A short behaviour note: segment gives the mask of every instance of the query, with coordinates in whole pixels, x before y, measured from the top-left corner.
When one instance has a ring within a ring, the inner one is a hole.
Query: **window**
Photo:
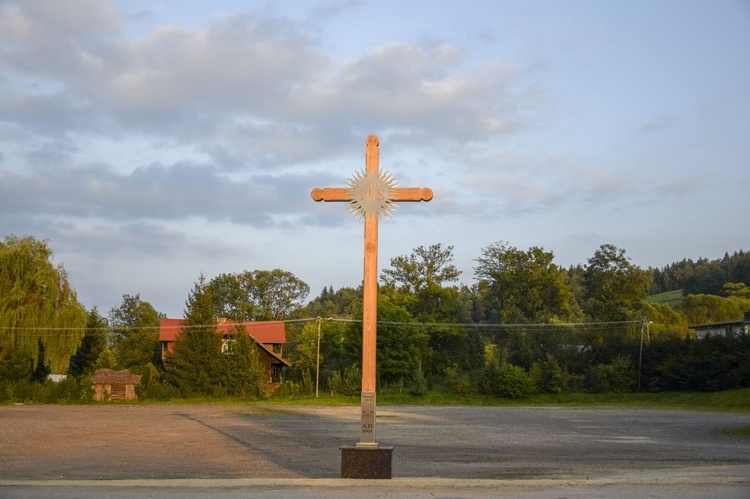
[[[225,354],[233,354],[234,352],[234,345],[236,341],[236,340],[228,338],[222,338],[221,352]]]

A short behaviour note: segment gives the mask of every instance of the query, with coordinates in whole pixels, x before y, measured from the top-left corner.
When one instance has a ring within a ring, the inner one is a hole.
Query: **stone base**
[[[341,447],[342,454],[341,465],[341,478],[368,479],[392,479],[392,457],[393,447],[375,447],[371,448],[361,447]]]

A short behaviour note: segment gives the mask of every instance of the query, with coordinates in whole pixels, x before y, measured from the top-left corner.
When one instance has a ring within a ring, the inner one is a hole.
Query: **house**
[[[695,330],[695,339],[700,339],[710,335],[737,336],[744,334],[750,334],[750,312],[745,312],[743,319],[739,320],[689,326],[689,328]]]
[[[266,370],[269,382],[273,385],[280,385],[283,381],[285,368],[290,366],[289,362],[283,358],[283,347],[286,341],[285,323],[278,321],[250,322],[238,323],[230,319],[218,319],[216,333],[222,336],[222,352],[229,352],[232,338],[236,334],[238,327],[253,339],[257,347],[259,360]],[[163,318],[160,325],[159,340],[161,344],[163,361],[169,355],[174,353],[174,342],[181,332],[184,320]]]
[[[129,370],[116,371],[109,369],[99,369],[95,373],[92,379],[92,383],[94,391],[94,400],[98,401],[117,400],[133,400],[137,398],[134,386],[140,383],[142,375],[132,375]]]

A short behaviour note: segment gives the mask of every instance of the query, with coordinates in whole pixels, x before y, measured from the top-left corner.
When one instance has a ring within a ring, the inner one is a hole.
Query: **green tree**
[[[0,381],[7,381],[12,382],[31,379],[33,371],[33,360],[25,355],[22,351],[9,342],[0,345]]]
[[[224,365],[226,391],[228,395],[253,398],[261,395],[266,392],[265,387],[266,381],[264,368],[258,358],[258,350],[255,342],[239,325],[233,339],[229,342],[230,347],[221,358]]]
[[[460,295],[458,287],[444,285],[447,283],[456,281],[460,273],[453,264],[452,245],[444,249],[439,243],[426,248],[419,245],[410,256],[401,256],[391,259],[391,269],[384,269],[381,278],[384,284],[383,290],[393,289],[396,293],[389,293],[391,301],[405,307],[418,322],[464,322],[470,320],[470,310]]]
[[[722,266],[727,274],[727,282],[738,283],[743,283],[748,286],[750,286],[750,252],[739,251],[730,256],[727,254],[722,262]]]
[[[485,321],[506,323],[537,323],[546,322],[558,318],[567,318],[571,316],[571,305],[572,295],[566,283],[566,272],[553,263],[554,254],[535,246],[524,252],[503,242],[498,242],[482,250],[482,255],[476,261],[475,275],[478,281],[487,283],[479,288],[482,292],[481,298],[484,302],[484,308],[487,314]]]
[[[724,296],[729,297],[733,297],[745,299],[750,299],[750,287],[744,283],[739,282],[725,283],[720,294]]]
[[[240,278],[237,274],[221,274],[208,282],[208,289],[212,295],[217,317],[232,319],[238,322],[244,322],[254,320],[254,307],[250,300],[247,289],[243,288]]]
[[[32,377],[33,381],[44,383],[51,372],[50,365],[46,357],[45,346],[41,338],[38,339],[37,359]]]
[[[605,322],[622,321],[631,317],[634,310],[638,309],[642,300],[647,296],[650,288],[651,278],[650,274],[631,263],[624,250],[610,244],[605,244],[600,247],[588,261],[583,277],[584,297],[583,309],[592,320]]]
[[[377,337],[377,364],[379,381],[381,386],[386,387],[392,384],[402,382],[411,382],[414,375],[420,365],[421,355],[425,348],[427,338],[416,324],[412,326],[413,319],[406,309],[391,302],[387,298],[379,300],[378,309],[378,320],[382,323],[378,326]]]
[[[678,310],[664,304],[643,302],[642,315],[652,322],[649,327],[649,335],[654,338],[671,335],[685,338],[688,334],[688,320],[686,316]]]
[[[66,372],[70,356],[74,353],[84,334],[86,311],[79,302],[62,265],[53,266],[53,253],[46,242],[30,237],[7,236],[0,244],[0,318],[0,343],[18,348],[23,358],[37,358],[40,341],[45,345],[51,370],[56,373]]]
[[[351,318],[361,312],[363,296],[362,293],[363,289],[360,285],[359,289],[355,289],[350,287],[344,287],[334,292],[332,287],[323,290],[320,295],[298,312],[305,317],[321,317],[325,318],[332,317],[346,317]]]
[[[307,322],[303,327],[298,339],[296,346],[290,354],[290,360],[296,372],[301,374],[306,371],[311,373],[315,373],[318,361],[318,322]],[[328,338],[324,337],[323,333],[328,327],[324,328],[321,323],[321,344],[326,345]],[[321,351],[320,360],[321,367],[324,364],[326,357]]]
[[[216,318],[213,300],[205,280],[205,276],[201,274],[186,300],[183,326],[174,343],[174,353],[169,356],[165,366],[172,380],[185,395],[194,395],[211,396],[216,394],[225,381],[222,348],[222,339],[216,332]]]
[[[145,365],[160,362],[160,354],[158,337],[160,324],[160,317],[158,313],[150,303],[142,300],[139,294],[133,296],[124,294],[122,304],[118,307],[113,307],[109,313],[109,323],[115,336],[115,343],[114,348],[115,354],[121,367],[125,368],[137,365]]]
[[[332,375],[334,371],[342,371],[358,360],[347,355],[348,326],[345,322],[332,321],[324,316],[321,322],[320,357],[320,374],[319,383],[320,389],[324,389],[326,379]],[[303,327],[299,328],[299,333],[294,334],[295,328],[288,328],[287,348],[289,361],[292,365],[291,369],[287,371],[285,378],[289,381],[305,381],[306,372],[310,374],[311,386],[314,391],[314,381],[316,369],[318,338],[318,325],[315,321],[306,323]],[[361,334],[361,325],[358,332]]]
[[[408,256],[400,256],[390,259],[391,269],[383,269],[381,279],[386,285],[391,285],[409,292],[418,292],[432,285],[442,286],[444,283],[457,281],[461,272],[452,264],[453,258],[453,246],[444,247],[439,243],[426,248],[421,246],[414,249],[412,254]]]
[[[291,273],[278,269],[268,271],[264,270],[246,271],[237,276],[242,288],[247,294],[249,302],[252,307],[254,320],[281,320],[290,316],[295,310],[299,308],[309,293],[309,286]]]
[[[727,281],[727,274],[719,260],[710,261],[706,260],[701,260],[695,267],[693,275],[686,279],[683,284],[683,292],[685,295],[692,294],[714,294],[718,295],[721,291],[723,286]]]
[[[701,294],[697,295],[688,295],[682,299],[676,308],[685,316],[689,325],[694,325],[736,320],[742,319],[745,312],[750,310],[750,300],[736,297],[730,297],[726,298],[709,294]]]
[[[87,318],[86,331],[80,345],[73,356],[71,356],[68,370],[68,374],[77,377],[92,374],[100,363],[99,360],[102,355],[108,348],[106,335],[108,326],[107,320],[99,314],[97,307],[95,305],[87,314]]]
[[[426,248],[419,245],[410,256],[401,256],[391,259],[391,268],[383,270],[381,278],[384,284],[380,291],[380,302],[402,309],[409,317],[409,321],[435,324],[434,326],[422,327],[415,333],[419,340],[415,344],[419,351],[416,357],[420,363],[409,367],[413,370],[408,377],[413,377],[417,373],[442,376],[457,365],[462,371],[470,367],[468,339],[466,331],[460,328],[436,325],[443,323],[462,323],[471,321],[472,303],[456,286],[446,285],[457,280],[460,273],[453,264],[453,246],[444,247],[438,243]]]

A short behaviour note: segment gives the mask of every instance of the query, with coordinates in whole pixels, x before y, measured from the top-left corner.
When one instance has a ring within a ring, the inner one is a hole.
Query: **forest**
[[[520,249],[499,241],[481,250],[476,260],[473,285],[457,285],[460,273],[453,264],[453,247],[440,244],[415,248],[411,254],[394,257],[380,273],[378,299],[378,391],[422,395],[429,392],[476,393],[517,399],[536,393],[662,391],[711,391],[750,387],[750,335],[694,337],[691,325],[742,319],[750,309],[750,254],[740,250],[716,260],[682,260],[657,269],[634,266],[623,248],[604,243],[584,264],[563,268],[554,263],[554,253],[538,247]],[[311,395],[317,386],[325,393],[356,396],[360,390],[362,288],[326,288],[310,300],[308,284],[282,269],[244,271],[210,278],[201,274],[186,295],[184,323],[191,328],[175,345],[176,354],[162,361],[158,335],[161,314],[138,295],[123,295],[122,303],[105,313],[80,304],[63,266],[52,264],[53,254],[48,242],[29,237],[8,236],[0,244],[0,401],[90,401],[90,378],[98,368],[127,369],[144,377],[137,389],[140,398],[169,399],[199,397],[257,397]],[[289,361],[284,384],[275,392],[266,385],[250,340],[239,341],[232,356],[224,354],[215,327],[219,317],[239,322],[285,320],[287,333],[284,355]],[[68,375],[59,384],[48,380],[50,373]]]

